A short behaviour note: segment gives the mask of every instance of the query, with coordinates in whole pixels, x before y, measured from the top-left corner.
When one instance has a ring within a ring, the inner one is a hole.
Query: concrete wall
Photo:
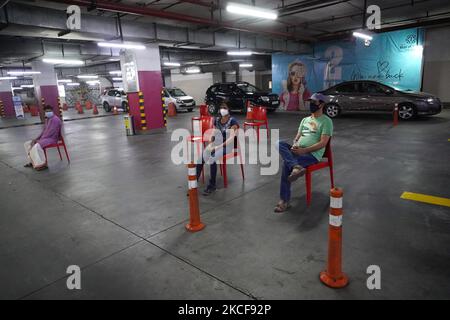
[[[174,73],[177,71],[172,71],[171,77],[172,87],[177,87],[183,90],[187,94],[193,97],[198,105],[203,104],[207,89],[213,84],[213,73],[204,73],[185,75],[178,73]]]
[[[241,70],[241,80],[245,82],[247,82],[253,85],[256,85],[256,78],[255,71]]]
[[[423,87],[423,91],[431,93],[439,97],[443,103],[450,103],[450,36],[450,26],[445,26],[447,27],[430,28],[426,30],[426,34],[424,50],[424,64]]]

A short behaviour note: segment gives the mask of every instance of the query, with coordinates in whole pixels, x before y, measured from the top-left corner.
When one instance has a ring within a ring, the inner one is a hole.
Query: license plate
[[[272,105],[278,104],[278,101],[274,101],[273,100]]]

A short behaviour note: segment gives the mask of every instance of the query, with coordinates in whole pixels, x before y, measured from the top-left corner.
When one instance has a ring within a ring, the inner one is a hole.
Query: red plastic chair
[[[312,190],[312,172],[329,167],[330,173],[331,188],[334,188],[333,164],[333,162],[331,147],[331,136],[328,142],[324,153],[323,158],[327,158],[315,164],[306,167],[305,179],[306,187],[306,194],[307,206],[309,206],[311,202],[312,193],[311,188]]]
[[[220,170],[221,174],[223,177],[224,184],[224,188],[227,188],[228,183],[227,176],[226,164],[227,160],[237,157],[239,157],[240,161],[240,165],[241,173],[243,181],[245,180],[244,168],[243,166],[242,155],[238,140],[238,139],[237,135],[235,138],[233,151],[223,156],[222,161],[220,165]]]
[[[63,147],[68,161],[70,164],[70,160],[65,142],[62,134],[60,130],[60,132],[58,142],[54,144],[49,145],[44,148],[43,148],[46,160],[47,163],[47,149],[52,148],[57,148],[61,162],[63,160],[62,157],[62,155],[59,147]]]
[[[253,106],[249,103],[247,106],[247,113],[246,120],[244,123],[244,131],[246,130],[247,126],[254,127],[256,127],[257,139],[258,144],[259,142],[259,131],[261,126],[265,126],[267,130],[267,138],[269,138],[268,123],[267,114],[267,110],[265,107],[257,106]]]
[[[200,116],[211,116],[208,111],[208,109],[207,105],[200,105],[199,108],[200,112]]]

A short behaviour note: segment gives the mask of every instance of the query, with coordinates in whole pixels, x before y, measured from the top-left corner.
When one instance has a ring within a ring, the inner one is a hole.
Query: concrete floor
[[[0,129],[24,126],[40,124],[40,116],[33,116],[29,113],[25,113],[25,118],[18,118],[12,117],[4,118],[0,117]],[[102,117],[112,115],[112,114],[104,111],[103,107],[98,106],[98,111],[99,111],[98,115],[93,115],[92,110],[88,110],[84,109],[84,113],[79,115],[74,108],[70,108],[63,112],[64,120],[68,121],[98,117]]]
[[[215,299],[450,299],[450,208],[400,199],[401,192],[408,191],[450,198],[450,109],[439,115],[401,123],[393,129],[388,114],[351,114],[335,120],[335,136],[333,140],[336,184],[344,189],[344,270],[352,280],[348,287],[338,290],[329,289],[319,282],[318,274],[326,265],[329,194],[329,179],[326,169],[313,174],[313,205],[306,209],[304,180],[299,180],[293,187],[293,208],[285,214],[275,214],[272,210],[278,199],[279,176],[260,176],[258,165],[246,165],[246,179],[243,185],[237,166],[229,166],[229,189],[219,189],[212,197],[200,197],[202,220],[207,226],[203,231],[192,234],[183,229],[189,214],[186,193],[186,167],[173,165],[169,159],[171,150],[170,133],[174,128],[189,127],[191,114],[181,114],[169,120],[168,133],[129,137],[125,136],[121,116],[74,121],[65,123],[65,134],[72,162],[60,161],[55,150],[50,151],[50,170],[38,173],[22,167],[24,160],[23,142],[41,131],[40,125],[0,130],[0,299],[76,299],[80,298]],[[270,115],[270,128],[280,128],[281,138],[292,139],[303,115],[276,113]],[[82,268],[82,290],[69,291],[66,287],[66,268],[74,263]],[[381,268],[381,290],[367,290],[366,267],[378,264]]]

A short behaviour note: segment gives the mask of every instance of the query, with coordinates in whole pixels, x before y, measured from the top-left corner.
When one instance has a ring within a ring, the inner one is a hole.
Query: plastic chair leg
[[[61,162],[63,160],[62,157],[62,156],[59,146],[57,146],[57,148]]]
[[[70,160],[69,155],[67,149],[65,145],[63,145],[66,156],[69,163],[70,163]]]
[[[311,203],[311,196],[312,180],[312,176],[310,172],[308,172],[305,174],[306,190],[306,199],[307,205],[308,207]]]

